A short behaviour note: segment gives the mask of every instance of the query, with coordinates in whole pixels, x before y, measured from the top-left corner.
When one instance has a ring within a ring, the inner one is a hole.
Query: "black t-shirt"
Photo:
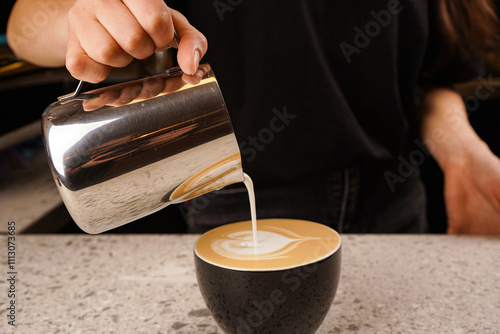
[[[429,21],[430,11],[428,0],[374,0],[332,1],[318,0],[278,1],[274,0],[220,1],[184,1],[169,4],[181,11],[208,39],[210,49],[203,60],[211,64],[222,89],[241,149],[244,169],[258,183],[282,182],[342,167],[356,165],[368,165],[376,161],[396,159],[407,142],[415,140],[409,121],[419,101],[419,85],[427,57],[430,37],[435,37]],[[451,78],[462,79],[463,72],[460,68]]]
[[[419,102],[419,86],[426,64],[435,52],[428,47],[435,34],[430,23],[432,16],[429,0],[362,0],[340,1],[312,0],[260,0],[218,1],[182,1],[170,4],[182,12],[209,40],[209,49],[204,61],[211,64],[222,89],[241,149],[244,169],[258,183],[279,183],[347,166],[372,164],[376,161],[396,159],[406,144],[416,139],[409,122]],[[447,70],[445,82],[466,79],[470,72],[460,65]],[[434,78],[426,78],[427,83],[432,83]]]
[[[182,12],[209,40],[209,50],[204,60],[212,65],[224,95],[240,147],[245,171],[251,175],[255,183],[279,183],[346,166],[370,164],[376,161],[395,159],[407,142],[412,141],[411,128],[408,121],[418,102],[418,84],[423,72],[430,37],[434,35],[429,23],[429,0],[357,0],[345,1],[305,0],[289,1],[285,0],[191,1],[166,1]],[[3,31],[14,1],[2,0]],[[461,69],[457,74],[457,80],[462,73]]]

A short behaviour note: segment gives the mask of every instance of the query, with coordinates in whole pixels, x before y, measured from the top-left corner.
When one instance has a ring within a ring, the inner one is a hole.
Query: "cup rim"
[[[333,232],[337,237],[339,241],[335,248],[331,251],[323,256],[310,261],[294,265],[268,269],[262,268],[244,268],[228,266],[216,263],[205,258],[199,254],[196,248],[198,242],[204,234],[215,229],[221,228],[230,224],[237,224],[243,222],[236,222],[223,225],[214,228],[204,233],[198,237],[193,246],[193,251],[196,257],[205,263],[210,264],[216,267],[220,268],[234,271],[247,272],[275,272],[284,271],[301,267],[309,265],[320,262],[329,258],[335,254],[341,249],[342,241],[341,235],[334,229],[327,225],[315,222],[302,219],[278,218],[272,218],[270,219],[258,219],[258,221],[266,221],[278,219],[282,219],[286,220],[306,222],[314,224],[320,225],[327,228]]]

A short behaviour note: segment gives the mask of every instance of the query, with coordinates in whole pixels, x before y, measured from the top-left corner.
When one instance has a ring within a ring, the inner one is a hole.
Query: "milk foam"
[[[220,267],[231,269],[255,271],[263,271],[292,268],[316,262],[326,258],[337,251],[340,247],[340,236],[332,229],[324,225],[308,221],[289,219],[261,219],[257,221],[259,227],[257,245],[253,240],[252,222],[248,221],[224,225],[208,231],[197,240],[195,247],[195,252],[197,256],[207,262]]]
[[[316,239],[314,238],[297,236],[294,238],[286,237],[294,232],[284,230],[283,233],[279,233],[271,231],[259,231],[257,244],[254,243],[253,236],[253,231],[248,230],[246,231],[241,231],[229,234],[226,238],[217,239],[212,241],[211,247],[214,252],[225,257],[237,260],[254,260],[256,255],[261,260],[268,258],[278,258],[284,256],[296,248],[302,243],[306,241]]]
[[[292,219],[267,219],[257,221],[256,212],[255,197],[252,180],[248,175],[244,173],[244,183],[248,191],[251,213],[251,221],[235,223],[221,226],[205,233],[197,242],[195,246],[195,253],[204,260],[215,265],[231,269],[236,269],[262,271],[291,268],[321,260],[336,252],[340,245],[340,236],[333,230],[327,226],[312,222]]]

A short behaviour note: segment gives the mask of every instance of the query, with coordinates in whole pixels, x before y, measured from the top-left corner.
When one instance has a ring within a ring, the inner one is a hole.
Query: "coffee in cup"
[[[291,219],[258,219],[257,244],[254,241],[251,221],[223,225],[207,232],[199,238],[194,247],[196,273],[201,293],[213,317],[225,333],[313,333],[318,329],[331,306],[339,283],[341,264],[341,242],[339,234],[328,226],[308,221]]]

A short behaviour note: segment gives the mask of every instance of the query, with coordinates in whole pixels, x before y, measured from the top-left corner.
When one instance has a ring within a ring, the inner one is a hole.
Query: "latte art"
[[[234,269],[251,270],[271,270],[290,268],[303,265],[317,261],[327,257],[337,250],[340,245],[340,238],[337,233],[328,227],[323,225],[307,221],[288,219],[267,219],[258,221],[257,243],[255,244],[251,221],[221,226],[206,233],[196,242],[195,253],[206,261],[215,265]]]
[[[208,231],[197,240],[194,247],[194,258],[197,280],[202,295],[213,317],[225,333],[251,333],[255,331],[261,333],[315,333],[327,313],[332,302],[339,282],[341,261],[341,244],[340,235],[328,226],[308,221],[293,219],[271,219],[257,220],[253,184],[249,176],[244,173],[244,183],[248,191],[251,213],[251,221],[223,225]]]
[[[264,259],[272,257],[278,258],[286,255],[290,250],[294,249],[301,243],[311,238],[302,238],[298,235],[296,239],[291,239],[283,234],[291,232],[287,230],[276,228],[283,233],[279,233],[268,231],[259,231],[256,245],[253,241],[253,231],[243,231],[230,234],[225,239],[214,240],[211,246],[213,251],[218,254],[225,257],[240,260],[253,260]]]

